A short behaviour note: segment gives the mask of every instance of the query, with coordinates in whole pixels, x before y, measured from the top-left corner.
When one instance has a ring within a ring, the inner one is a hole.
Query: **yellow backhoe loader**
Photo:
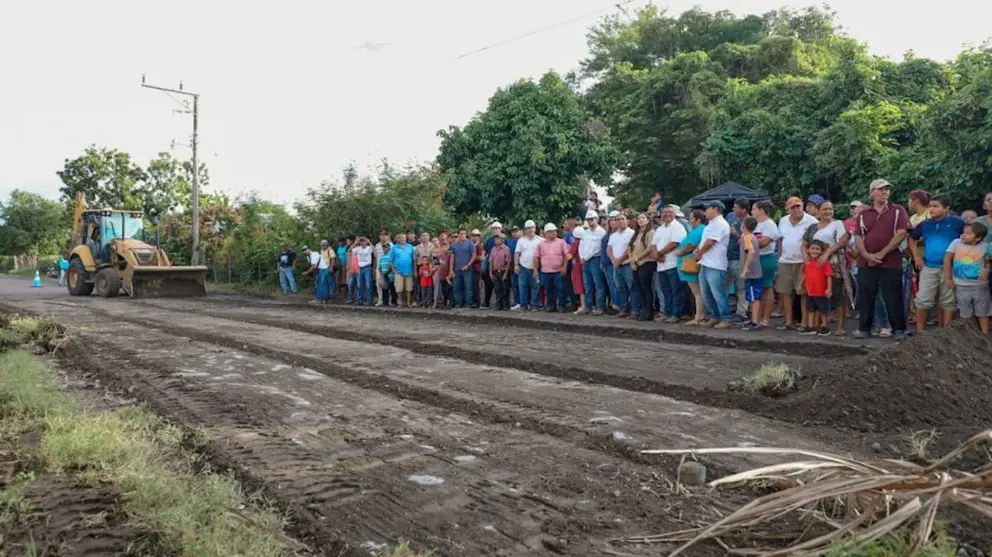
[[[206,295],[205,284],[206,266],[174,266],[159,246],[146,243],[142,212],[106,209],[88,210],[83,193],[76,196],[72,228],[72,250],[69,257],[70,264],[67,279],[69,293],[74,296],[86,296],[96,291],[97,295],[105,297],[117,297],[121,290],[133,298],[178,297],[201,297]]]

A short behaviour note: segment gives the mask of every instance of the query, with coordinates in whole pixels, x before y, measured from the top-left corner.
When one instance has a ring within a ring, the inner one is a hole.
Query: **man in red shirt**
[[[875,179],[868,187],[873,202],[857,218],[854,232],[857,249],[858,279],[858,306],[860,313],[859,330],[855,333],[854,338],[869,338],[873,322],[876,296],[880,293],[886,308],[895,340],[903,340],[906,335],[906,316],[903,304],[902,255],[898,247],[906,239],[910,225],[906,208],[898,204],[890,203],[891,184],[883,179]]]

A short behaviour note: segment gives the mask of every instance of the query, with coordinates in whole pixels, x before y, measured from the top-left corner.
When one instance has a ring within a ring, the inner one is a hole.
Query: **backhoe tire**
[[[70,295],[75,296],[88,296],[92,294],[94,287],[92,282],[86,282],[87,273],[80,259],[73,259],[67,272],[66,282]]]
[[[115,297],[119,295],[121,284],[120,277],[116,269],[109,267],[105,267],[97,272],[94,282],[96,292],[98,296],[105,297]]]

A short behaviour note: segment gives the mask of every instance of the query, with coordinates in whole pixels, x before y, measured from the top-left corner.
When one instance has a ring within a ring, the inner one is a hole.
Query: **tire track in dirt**
[[[147,308],[118,304],[114,317],[240,350],[293,363],[361,387],[484,419],[489,423],[509,424],[560,438],[576,445],[640,463],[659,463],[658,457],[640,455],[642,446],[746,446],[783,444],[825,450],[837,449],[811,439],[811,435],[830,441],[850,441],[850,436],[831,430],[810,430],[782,422],[776,423],[739,412],[714,409],[645,393],[628,394],[605,387],[561,383],[512,368],[464,366],[455,361],[430,357],[420,360],[406,359],[404,350],[378,350],[370,357],[369,344],[285,335],[286,329],[203,316],[196,312],[181,312],[184,317],[146,320]],[[752,455],[730,455],[702,459],[719,475],[763,462],[762,458]],[[675,471],[674,458],[662,462]],[[185,320],[185,327],[173,324]]]
[[[448,343],[430,343],[395,329],[380,314],[375,318],[383,320],[382,330],[387,330],[389,334],[372,334],[364,331],[366,327],[353,325],[350,329],[314,321],[306,322],[289,321],[260,314],[249,309],[229,311],[195,308],[198,314],[218,318],[297,331],[347,341],[385,345],[404,349],[421,355],[453,358],[484,365],[495,364],[566,380],[600,384],[635,392],[655,394],[715,408],[738,409],[760,414],[768,403],[768,399],[704,387],[693,386],[666,380],[668,374],[660,373],[655,378],[615,369],[602,371],[585,366],[564,363],[567,358],[545,359],[538,361],[529,357],[517,356],[503,349],[496,355],[493,350],[468,348]],[[141,305],[148,305],[164,311],[185,311],[179,308],[143,301]],[[749,370],[738,359],[734,377]],[[796,365],[807,360],[790,357],[788,363]],[[658,346],[658,358],[664,357],[664,347]],[[773,360],[778,361],[763,354],[763,363]],[[725,385],[728,379],[711,382]],[[499,329],[493,328],[493,335],[502,334]],[[477,335],[484,341],[486,335]]]
[[[631,531],[666,529],[666,524],[698,514],[691,501],[663,497],[665,482],[652,469],[629,464],[515,427],[497,426],[486,434],[491,443],[473,467],[439,457],[442,452],[454,455],[464,439],[480,436],[480,425],[441,415],[416,403],[399,402],[331,380],[320,391],[341,402],[341,419],[308,436],[286,432],[289,423],[277,416],[293,411],[295,399],[274,397],[282,404],[239,396],[238,391],[251,386],[256,376],[246,370],[272,365],[271,354],[234,361],[245,368],[240,377],[214,383],[229,376],[223,358],[237,358],[239,352],[222,350],[161,330],[157,324],[132,327],[139,320],[74,304],[60,304],[62,314],[86,328],[76,331],[80,351],[96,355],[88,365],[139,394],[166,417],[206,431],[212,447],[241,475],[268,487],[280,503],[290,508],[311,535],[303,538],[326,540],[317,547],[337,549],[340,541],[391,540],[397,535],[421,541],[447,555],[543,555],[553,553],[589,555],[605,538]],[[387,411],[385,421],[413,427],[419,441],[435,445],[429,451],[415,441],[394,442],[396,436],[371,425],[353,408],[379,404]],[[456,491],[441,499],[427,488],[410,493],[410,483],[401,478],[420,471],[445,476]],[[216,352],[213,378],[176,378],[177,373],[202,373],[177,368],[194,350]],[[469,432],[449,440],[443,432],[460,429]],[[464,525],[491,525],[484,535]],[[107,320],[93,320],[93,314],[108,316]],[[127,344],[119,339],[129,332]],[[644,548],[651,555],[659,548]]]
[[[471,313],[463,313],[453,310],[404,309],[332,304],[323,306],[291,302],[274,301],[269,298],[258,298],[247,301],[237,296],[215,296],[197,299],[201,303],[250,307],[257,305],[276,306],[304,312],[334,311],[382,314],[398,319],[438,320],[457,323],[495,325],[554,332],[569,332],[598,336],[700,346],[708,346],[769,353],[778,353],[815,358],[832,358],[867,353],[869,343],[847,339],[834,340],[808,339],[785,340],[749,335],[745,336],[739,331],[720,331],[708,330],[705,334],[686,331],[683,325],[647,324],[627,320],[611,325],[609,317],[574,316],[574,321],[557,320],[561,314],[540,314],[536,315],[490,310],[475,310]]]

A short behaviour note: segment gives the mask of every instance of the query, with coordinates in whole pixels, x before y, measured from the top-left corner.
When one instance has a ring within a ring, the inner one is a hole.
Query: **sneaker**
[[[752,323],[748,323],[741,327],[741,331],[760,331],[765,329],[765,326],[759,323],[755,323],[751,322]]]
[[[733,318],[733,323],[741,324],[742,323],[747,323],[751,320],[747,317],[739,315],[734,315]]]
[[[574,310],[574,315],[584,315],[588,313],[586,309],[584,308],[580,308],[575,311]]]
[[[477,309],[487,310],[491,309],[489,305],[483,305],[485,306],[481,306]]]
[[[879,334],[880,338],[887,338],[892,337],[893,333],[891,328],[885,327],[887,328],[881,328]]]
[[[903,331],[895,331],[893,335],[893,340],[898,342],[904,340],[909,337],[908,336],[907,332]]]
[[[664,320],[665,323],[670,324],[676,324],[680,322],[679,318],[675,316],[671,316]]]
[[[856,330],[851,336],[851,338],[856,339],[868,339],[872,338],[871,331]]]
[[[600,316],[604,315],[604,312],[599,310],[595,310],[590,314],[593,316]]]
[[[716,329],[728,329],[733,328],[734,324],[729,321],[719,321],[711,328]]]
[[[520,304],[516,304],[509,309],[512,311],[519,311],[523,309],[521,305]]]
[[[820,336],[830,336],[831,334],[830,330],[827,327],[823,327],[818,330],[817,334]]]
[[[797,330],[800,335],[810,336],[808,335],[817,335],[818,331],[815,329],[804,327],[802,327],[798,329]]]

